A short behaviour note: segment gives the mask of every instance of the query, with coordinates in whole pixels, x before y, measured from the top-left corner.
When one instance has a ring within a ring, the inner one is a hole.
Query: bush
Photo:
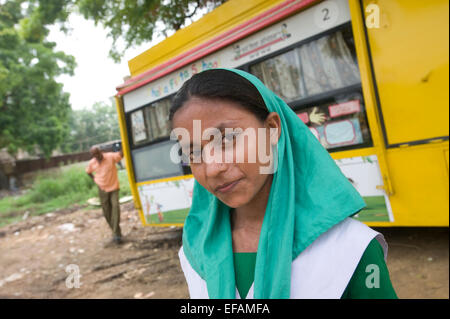
[[[67,208],[75,204],[84,204],[89,198],[98,196],[98,189],[96,185],[86,173],[83,166],[78,165],[63,168],[60,172],[51,175],[47,174],[41,174],[35,180],[30,190],[25,194],[19,197],[6,197],[0,200],[0,217],[5,216],[11,217],[15,211],[17,216],[28,210],[35,215],[44,213],[59,209]],[[120,187],[120,197],[126,196],[131,194],[128,178],[125,169],[118,172]],[[0,220],[0,225],[6,224]]]
[[[59,197],[64,197],[73,196],[79,199],[81,195],[86,195],[81,197],[87,199],[91,196],[95,186],[90,177],[86,174],[82,168],[78,167],[72,167],[54,176],[38,177],[35,181],[29,193],[29,201],[36,203],[42,203],[53,200]]]

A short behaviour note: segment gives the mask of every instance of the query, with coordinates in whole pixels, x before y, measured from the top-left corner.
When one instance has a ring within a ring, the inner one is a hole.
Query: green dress
[[[358,265],[341,298],[342,299],[398,299],[391,282],[388,270],[384,258],[383,249],[377,240],[373,239],[369,244],[364,253]],[[248,253],[234,253],[234,263],[236,282],[236,286],[242,299],[245,298],[249,290],[253,283],[255,265],[256,261],[256,252]],[[377,265],[379,270],[379,283],[371,280],[369,276],[373,275],[372,266],[368,268],[368,265]],[[369,286],[365,283],[369,280]],[[372,288],[367,287],[372,285]]]

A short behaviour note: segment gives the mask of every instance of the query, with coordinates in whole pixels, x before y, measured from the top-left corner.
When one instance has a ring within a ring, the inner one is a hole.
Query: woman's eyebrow
[[[222,131],[226,128],[231,128],[236,125],[232,125],[237,123],[238,122],[235,120],[228,120],[230,121],[221,122],[218,126],[214,127],[220,131]]]

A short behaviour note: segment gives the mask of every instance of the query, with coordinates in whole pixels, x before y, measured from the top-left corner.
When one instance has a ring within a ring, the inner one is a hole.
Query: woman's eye
[[[222,140],[225,146],[229,145],[235,141],[236,137],[239,134],[236,132],[232,132],[234,133],[225,134]]]

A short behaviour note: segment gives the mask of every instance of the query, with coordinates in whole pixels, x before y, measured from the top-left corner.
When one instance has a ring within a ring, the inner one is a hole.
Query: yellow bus
[[[284,99],[328,151],[346,176],[365,199],[367,207],[354,217],[371,226],[448,226],[449,222],[449,107],[449,0],[421,1],[399,0],[230,0],[197,21],[129,61],[130,78],[117,87],[116,99],[124,154],[134,201],[144,225],[163,226],[182,225],[191,205],[193,179],[189,167],[171,162],[169,153],[175,141],[171,140],[168,118],[171,98],[186,80],[196,73],[206,69],[221,67],[242,69],[259,77],[268,87]]]

